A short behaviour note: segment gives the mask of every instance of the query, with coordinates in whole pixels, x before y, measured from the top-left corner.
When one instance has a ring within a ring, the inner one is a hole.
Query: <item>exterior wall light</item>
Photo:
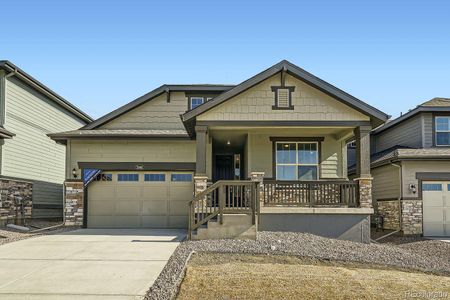
[[[72,174],[74,178],[77,178],[77,170],[74,168],[73,167]]]

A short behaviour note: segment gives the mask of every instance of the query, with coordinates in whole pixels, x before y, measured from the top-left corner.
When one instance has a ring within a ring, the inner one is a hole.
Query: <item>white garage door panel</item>
[[[423,230],[425,236],[450,236],[450,195],[449,186],[450,182],[433,182],[423,182],[422,191],[423,189]]]
[[[97,228],[186,228],[188,220],[188,202],[192,199],[193,189],[193,182],[175,181],[171,181],[171,174],[192,174],[188,172],[103,172],[112,175],[112,181],[95,181],[91,183],[88,188],[88,227]],[[123,174],[139,174],[139,181],[118,181],[118,173]],[[145,181],[145,174],[165,174],[165,181]]]

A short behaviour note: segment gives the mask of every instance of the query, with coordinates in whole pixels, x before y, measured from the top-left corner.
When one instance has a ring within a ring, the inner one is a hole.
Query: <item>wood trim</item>
[[[292,127],[296,126],[301,127],[350,127],[367,126],[371,126],[369,121],[326,121],[322,120],[312,121],[255,121],[238,121],[233,120],[229,121],[197,121],[196,125],[215,126],[245,127]]]
[[[78,168],[81,169],[87,168],[104,170],[113,171],[195,171],[196,162],[78,162]],[[137,168],[138,165],[141,168]]]

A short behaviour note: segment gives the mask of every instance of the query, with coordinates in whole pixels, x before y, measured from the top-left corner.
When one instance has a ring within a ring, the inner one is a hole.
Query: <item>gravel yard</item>
[[[164,269],[147,294],[146,299],[170,299],[174,297],[183,278],[186,264],[193,252],[265,254],[297,256],[325,260],[359,263],[389,267],[403,268],[441,275],[450,276],[450,267],[448,243],[433,241],[422,241],[417,249],[408,243],[398,244],[386,242],[382,244],[364,244],[325,238],[309,234],[297,233],[265,232],[258,232],[258,240],[221,240],[199,241],[186,241],[179,245]]]
[[[450,277],[440,276],[417,272],[410,272],[393,268],[385,268],[375,265],[346,262],[324,261],[309,258],[289,256],[270,255],[230,254],[197,253],[193,255],[188,264],[185,276],[176,299],[345,299],[363,298],[368,299],[397,299],[408,298],[408,292],[419,291],[437,292],[446,295],[450,294]]]

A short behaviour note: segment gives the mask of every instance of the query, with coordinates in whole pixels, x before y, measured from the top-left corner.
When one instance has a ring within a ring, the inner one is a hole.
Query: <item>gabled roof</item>
[[[187,112],[182,115],[182,120],[186,122],[222,103],[252,87],[261,82],[282,71],[285,71],[289,74],[297,78],[351,107],[371,117],[371,119],[377,126],[385,122],[389,116],[381,111],[358,99],[330,84],[311,74],[286,60],[284,60],[243,82],[231,89],[192,110]]]
[[[436,97],[419,105],[415,108],[411,110],[397,118],[393,120],[388,122],[382,126],[379,127],[372,132],[375,134],[377,134],[395,126],[396,125],[422,112],[450,112],[450,98],[444,98]]]
[[[206,92],[223,92],[229,90],[235,86],[233,85],[209,84],[189,84],[185,85],[165,84],[136,99],[117,109],[103,116],[91,123],[82,128],[85,129],[94,129],[114,119],[139,106],[147,102],[164,93],[179,91]]]
[[[13,74],[21,80],[39,91],[48,97],[52,100],[57,104],[87,123],[93,121],[93,118],[62,97],[21,69],[16,66],[12,63],[8,61],[4,60],[0,60],[0,69],[4,70],[8,73]]]

